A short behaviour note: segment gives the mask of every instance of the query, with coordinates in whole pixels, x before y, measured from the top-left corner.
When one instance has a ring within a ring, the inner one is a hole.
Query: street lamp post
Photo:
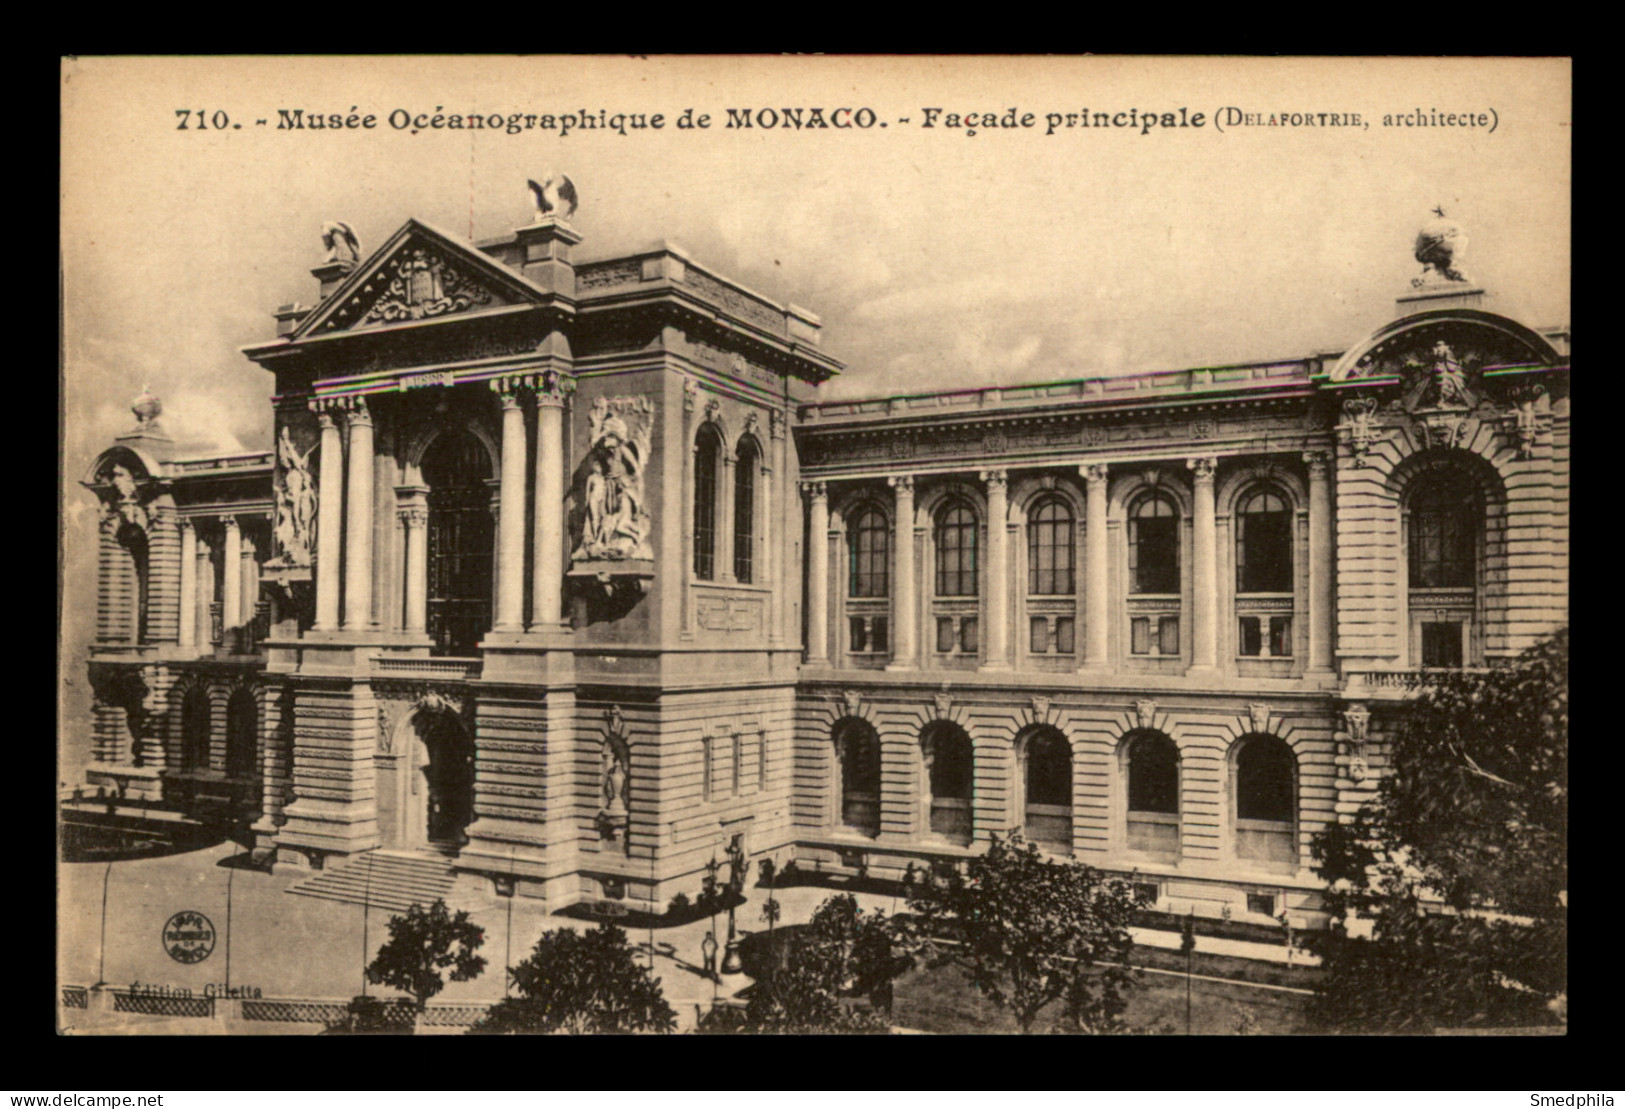
[[[102,897],[101,930],[98,979],[98,986],[105,985],[106,922],[107,916],[108,890],[113,860],[109,859],[104,874],[104,881]]]

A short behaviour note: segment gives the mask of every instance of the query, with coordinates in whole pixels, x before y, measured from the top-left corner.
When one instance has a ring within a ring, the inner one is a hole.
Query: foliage
[[[327,1024],[324,1035],[408,1034],[412,1032],[419,1009],[412,1000],[401,998],[383,999],[362,995],[353,998],[342,1017],[336,1022]]]
[[[1371,939],[1355,938],[1336,930],[1315,940],[1326,970],[1316,1014],[1331,1026],[1368,1031],[1424,1030],[1439,1026],[1506,1026],[1556,1021],[1566,992],[1568,634],[1566,630],[1526,653],[1515,666],[1479,674],[1448,674],[1420,694],[1392,736],[1391,771],[1379,784],[1378,795],[1347,823],[1330,826],[1313,841],[1319,872],[1329,883],[1327,906],[1334,918],[1371,920]]]
[[[647,966],[638,962],[622,928],[606,921],[584,934],[566,928],[542,933],[528,959],[508,970],[518,996],[496,1004],[470,1031],[477,1034],[674,1032],[677,1018]]]
[[[883,911],[865,912],[851,894],[840,894],[827,899],[797,936],[783,968],[774,963],[753,988],[746,1009],[715,1009],[703,1023],[706,1031],[744,1031],[762,1033],[885,1033],[890,1028],[882,1014],[843,999],[862,994],[883,1004],[889,1001],[890,980],[912,965],[913,933],[906,923],[887,918]],[[763,910],[776,919],[776,911]]]
[[[667,915],[672,916],[680,916],[690,908],[690,901],[686,894],[678,892],[671,899],[668,906]]]
[[[478,976],[488,963],[474,952],[484,943],[484,932],[470,920],[467,910],[451,914],[444,900],[437,900],[428,910],[414,903],[405,915],[393,916],[389,923],[390,938],[382,946],[365,973],[369,982],[397,989],[412,996],[418,1011],[422,1011],[427,1001],[443,989],[445,981],[440,972],[451,967],[451,981],[468,981]]]
[[[997,1005],[1008,1008],[1024,1032],[1030,1031],[1043,1008],[1063,998],[1066,1025],[1076,1031],[1119,1031],[1132,971],[1125,966],[1133,943],[1127,927],[1139,902],[1129,881],[1105,878],[1079,862],[1046,859],[1036,846],[1015,833],[1008,839],[995,839],[987,853],[970,860],[964,874],[955,869],[933,879],[927,891],[910,901],[928,937],[926,952],[933,965],[954,962],[968,971],[973,985]]]

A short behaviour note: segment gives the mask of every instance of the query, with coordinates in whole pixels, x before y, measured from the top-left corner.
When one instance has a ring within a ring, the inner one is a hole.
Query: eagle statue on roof
[[[576,212],[578,201],[577,193],[572,181],[562,174],[555,174],[550,171],[540,185],[534,180],[528,180],[527,184],[533,195],[537,210],[535,223],[548,218],[569,219]]]
[[[1465,252],[1468,240],[1460,225],[1446,218],[1441,207],[1434,207],[1435,218],[1422,225],[1415,242],[1414,256],[1423,266],[1423,273],[1411,282],[1415,287],[1446,282],[1468,282],[1468,278],[1458,266],[1459,260]]]
[[[327,221],[322,224],[321,234],[323,246],[327,251],[325,263],[344,262],[353,264],[360,261],[360,244],[357,236],[347,223],[336,221]]]

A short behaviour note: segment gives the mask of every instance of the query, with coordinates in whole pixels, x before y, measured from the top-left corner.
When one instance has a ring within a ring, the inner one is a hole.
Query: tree
[[[427,910],[414,903],[405,915],[393,916],[388,924],[390,936],[365,971],[368,981],[397,989],[412,996],[417,1012],[422,1013],[428,1000],[440,992],[446,983],[440,972],[451,967],[451,981],[468,981],[478,976],[488,963],[474,952],[484,943],[483,931],[470,920],[467,910],[451,914],[444,900],[438,900]]]
[[[637,962],[624,930],[606,921],[584,934],[565,928],[542,933],[528,959],[508,970],[518,996],[496,1004],[470,1031],[476,1034],[673,1032],[677,1018],[647,966]]]
[[[912,933],[905,924],[886,917],[884,911],[864,912],[851,894],[840,894],[827,899],[795,937],[782,968],[773,957],[751,993],[745,1010],[715,1010],[705,1023],[706,1031],[741,1031],[759,1033],[885,1033],[890,1025],[881,1014],[843,1000],[856,995],[869,995],[873,1000],[888,993],[891,979],[912,965]]]
[[[1556,1022],[1566,999],[1568,635],[1566,630],[1525,653],[1514,666],[1477,674],[1445,674],[1419,695],[1393,734],[1390,773],[1380,782],[1377,796],[1347,822],[1330,826],[1313,840],[1318,872],[1329,884],[1326,905],[1334,919],[1371,921],[1369,940],[1336,928],[1315,940],[1326,974],[1316,1006],[1319,1017],[1332,1026],[1371,1031],[1425,1030],[1440,1026],[1504,1026]]]
[[[1017,833],[1006,839],[995,838],[987,853],[969,860],[965,873],[950,870],[909,903],[921,915],[931,965],[955,964],[967,970],[975,987],[996,1004],[1009,1009],[1024,1033],[1031,1030],[1042,1009],[1063,997],[1066,1023],[1077,1031],[1118,1031],[1132,972],[1125,966],[1133,943],[1127,927],[1139,902],[1129,881],[1105,878],[1081,863],[1048,859]]]

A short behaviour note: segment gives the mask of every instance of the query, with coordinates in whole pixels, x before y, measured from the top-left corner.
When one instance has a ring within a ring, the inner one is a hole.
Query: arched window
[[[701,784],[702,800],[711,801],[713,790],[713,739],[708,735],[701,735]]]
[[[227,707],[226,774],[232,777],[252,777],[255,770],[258,724],[258,707],[252,689],[240,688],[232,694]]]
[[[194,687],[185,694],[182,703],[181,736],[181,765],[183,770],[194,771],[209,769],[210,759],[211,706],[207,691],[200,687]]]
[[[977,596],[977,520],[973,510],[962,502],[952,502],[939,511],[935,531],[936,563],[936,594],[944,597]]]
[[[1275,736],[1254,735],[1241,739],[1234,760],[1234,778],[1237,850],[1238,857],[1282,864],[1296,864],[1298,857],[1296,830],[1296,761],[1288,745]]]
[[[1177,855],[1179,846],[1180,758],[1177,746],[1168,736],[1156,732],[1140,731],[1128,739],[1124,758],[1127,790],[1127,840],[1130,849],[1168,857]]]
[[[840,821],[846,827],[871,837],[878,834],[880,826],[880,752],[878,736],[870,725],[860,720],[849,719],[837,726],[834,741],[840,766]]]
[[[973,752],[969,736],[958,725],[939,721],[928,728],[921,741],[927,766],[930,796],[929,828],[932,833],[962,845],[970,843],[972,835]]]
[[[849,596],[856,598],[885,597],[889,595],[888,569],[889,545],[889,530],[885,516],[878,509],[866,508],[859,511],[848,528],[849,576]]]
[[[1177,594],[1180,590],[1178,512],[1173,500],[1165,494],[1153,493],[1139,500],[1128,515],[1128,545],[1131,592],[1141,594]]]
[[[1279,491],[1271,487],[1263,487],[1249,493],[1239,503],[1236,515],[1236,560],[1238,593],[1291,592],[1293,588],[1292,515],[1290,504]]]
[[[438,436],[421,459],[421,473],[428,488],[427,629],[435,644],[433,651],[437,655],[471,656],[490,627],[493,591],[494,530],[487,479],[491,476],[490,457],[483,444],[470,432],[460,431]]]
[[[1074,590],[1075,529],[1071,510],[1061,498],[1051,497],[1038,504],[1028,515],[1028,591],[1030,595],[1049,596],[1073,594]]]
[[[753,582],[755,501],[756,473],[759,459],[759,451],[753,438],[747,437],[742,440],[738,449],[735,470],[734,497],[734,575],[737,581],[747,583]]]
[[[1024,833],[1029,840],[1054,848],[1070,852],[1072,841],[1072,821],[1073,775],[1071,747],[1064,736],[1052,727],[1035,732],[1025,743],[1023,781],[1025,797],[1023,820]]]
[[[718,503],[718,469],[722,448],[721,439],[715,428],[708,424],[701,427],[697,435],[695,453],[693,521],[694,576],[701,580],[713,580],[715,572],[716,523]]]

